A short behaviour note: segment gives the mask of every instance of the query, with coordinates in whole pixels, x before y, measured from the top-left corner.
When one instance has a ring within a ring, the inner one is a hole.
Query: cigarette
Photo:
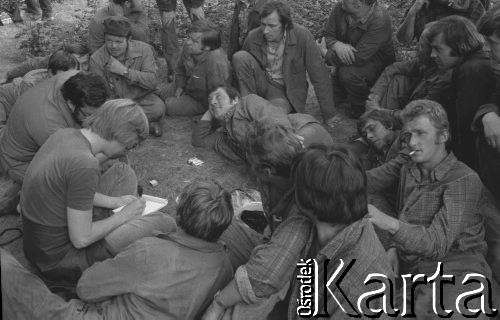
[[[409,153],[410,156],[416,153],[416,150],[414,150],[410,152]]]

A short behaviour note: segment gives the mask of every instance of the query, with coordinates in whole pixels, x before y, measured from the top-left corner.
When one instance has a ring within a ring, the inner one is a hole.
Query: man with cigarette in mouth
[[[443,302],[444,310],[451,309],[458,315],[461,310],[471,310],[473,304],[479,304],[479,299],[473,299],[468,302],[467,308],[459,304],[460,310],[456,310],[455,303],[459,294],[471,289],[461,284],[465,274],[478,273],[491,280],[491,270],[485,259],[487,249],[483,219],[479,211],[481,198],[484,187],[476,173],[470,168],[456,158],[453,152],[449,151],[450,133],[449,124],[446,112],[440,104],[429,100],[416,100],[407,105],[402,111],[403,130],[410,152],[411,161],[404,163],[393,161],[367,172],[369,193],[380,192],[397,186],[396,203],[398,218],[394,218],[382,212],[373,205],[368,206],[369,216],[373,224],[389,234],[390,240],[388,256],[396,274],[425,274],[429,277],[434,274],[439,262],[442,262],[444,273],[455,275],[455,285],[445,284],[443,292],[447,292],[437,299]],[[432,285],[419,287],[415,294],[415,311],[418,317],[428,319],[436,315],[432,309]]]

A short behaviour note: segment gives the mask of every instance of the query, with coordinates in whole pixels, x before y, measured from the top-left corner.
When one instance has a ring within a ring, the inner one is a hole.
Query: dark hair
[[[260,13],[260,19],[264,18],[276,11],[279,17],[281,24],[284,29],[289,29],[293,28],[293,23],[292,19],[290,6],[286,3],[282,1],[278,1],[274,0],[269,2],[264,5]]]
[[[218,26],[206,19],[198,20],[191,23],[187,30],[188,34],[197,32],[202,34],[201,44],[204,46],[210,47],[210,50],[214,50],[220,48],[222,43],[220,30]]]
[[[215,91],[220,88],[224,90],[227,94],[230,99],[233,100],[237,98],[240,100],[241,100],[241,96],[238,90],[231,86],[227,85],[222,85],[224,86],[219,86],[212,91],[212,92]]]
[[[126,1],[130,1],[128,0],[112,0],[113,2],[114,3],[119,5],[123,5]]]
[[[500,38],[500,3],[497,3],[492,7],[481,17],[477,23],[478,32],[484,36],[488,37],[494,35]]]
[[[61,49],[66,51],[72,54],[82,55],[89,54],[89,49],[86,43],[71,43],[69,44],[64,44],[64,45]]]
[[[357,122],[357,129],[359,134],[364,137],[365,135],[364,128],[368,120],[372,120],[379,121],[386,129],[391,130],[400,130],[402,126],[401,120],[395,117],[387,110],[371,110],[366,112],[361,116]]]
[[[358,158],[344,146],[338,145],[329,146],[321,145],[315,145],[298,154],[293,161],[292,170],[292,180],[295,191],[295,199],[300,211],[307,211],[320,221],[335,224],[350,224],[364,217],[367,212],[366,174]]]
[[[191,236],[212,242],[217,241],[222,233],[225,231],[231,222],[234,214],[231,196],[229,192],[216,183],[212,183],[196,181],[186,186],[181,193],[179,203],[177,208],[178,222],[179,227]]]
[[[248,132],[245,145],[247,158],[252,169],[257,172],[261,172],[266,168],[272,169],[274,175],[288,178],[290,174],[290,169],[293,158],[302,148],[301,142],[294,132],[292,128],[283,126],[283,125],[274,123],[272,119],[261,121],[253,122]]]
[[[63,98],[72,102],[75,106],[75,108],[83,108],[84,104],[88,106],[96,108],[101,106],[106,101],[107,97],[106,85],[100,76],[91,72],[80,72],[70,78],[62,85],[61,91]]]
[[[76,69],[78,65],[77,59],[70,53],[66,51],[62,50],[56,50],[49,58],[48,65],[48,69],[51,74],[54,75],[59,71],[67,71],[71,69]]]
[[[429,27],[429,38],[431,42],[440,34],[443,34],[443,39],[446,45],[451,48],[451,56],[457,56],[464,57],[483,48],[484,43],[484,39],[478,32],[474,24],[466,18],[454,15],[443,18]]]

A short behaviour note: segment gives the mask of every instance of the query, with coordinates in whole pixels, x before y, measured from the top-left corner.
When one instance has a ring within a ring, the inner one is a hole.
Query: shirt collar
[[[457,161],[457,159],[451,151],[430,173],[430,182],[441,181],[446,175],[454,166]],[[409,168],[410,172],[417,182],[422,183],[422,178],[421,173],[416,163],[412,162]]]
[[[170,240],[182,246],[187,247],[191,249],[203,252],[216,252],[225,250],[225,246],[221,243],[217,242],[210,242],[194,237],[179,229],[178,231],[172,233],[166,234],[159,234],[158,237],[165,239]]]

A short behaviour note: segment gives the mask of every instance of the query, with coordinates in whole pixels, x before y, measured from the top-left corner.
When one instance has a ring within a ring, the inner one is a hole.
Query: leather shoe
[[[153,122],[149,124],[149,133],[155,136],[156,137],[161,137],[163,133],[160,124],[157,122]]]

